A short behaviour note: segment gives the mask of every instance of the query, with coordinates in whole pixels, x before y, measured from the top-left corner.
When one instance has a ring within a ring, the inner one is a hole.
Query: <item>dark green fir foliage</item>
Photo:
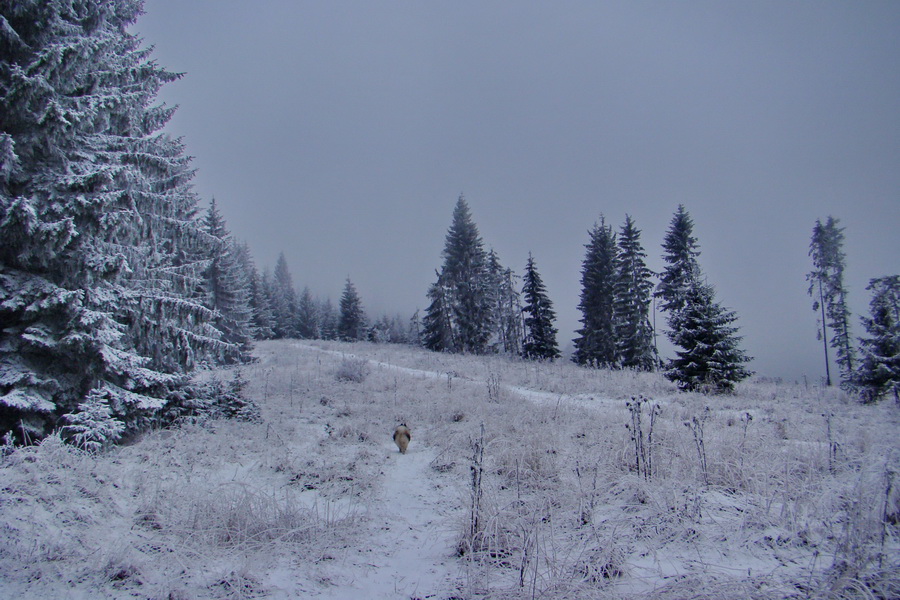
[[[653,370],[658,362],[654,345],[654,333],[650,321],[650,298],[653,287],[651,280],[652,272],[647,268],[644,260],[646,256],[640,241],[640,232],[629,215],[618,236],[618,271],[614,289],[615,299],[614,316],[618,361],[620,367],[648,371]]]
[[[738,346],[741,339],[734,324],[737,318],[734,312],[723,309],[715,300],[713,287],[695,280],[686,291],[681,308],[672,315],[672,342],[681,349],[676,351],[676,358],[668,363],[665,375],[683,390],[710,393],[732,392],[734,385],[753,374],[742,366],[751,360]]]
[[[556,335],[558,330],[553,326],[556,316],[541,277],[537,269],[533,256],[529,253],[528,261],[526,267],[522,294],[525,300],[525,306],[523,310],[525,317],[524,322],[525,334],[522,354],[525,358],[539,360],[552,360],[560,356]]]
[[[223,334],[223,339],[231,345],[222,360],[229,363],[249,361],[253,338],[252,319],[252,309],[250,303],[250,283],[239,255],[241,251],[232,238],[214,198],[202,222],[203,229],[211,238],[212,244],[206,257],[208,264],[204,274],[205,305],[216,312],[215,325]]]
[[[203,305],[201,294],[208,239],[195,219],[197,199],[191,190],[192,170],[181,143],[160,132],[175,110],[157,102],[159,88],[179,76],[160,68],[129,30],[141,12],[141,2],[130,0],[64,2],[60,0],[0,0],[0,323],[0,431],[13,430],[19,435],[42,435],[88,400],[102,397],[112,416],[132,429],[148,422],[182,383],[184,373],[201,361],[215,361],[229,346],[214,325],[215,313]]]
[[[849,385],[853,375],[855,356],[850,330],[850,313],[847,307],[847,291],[845,287],[843,275],[845,268],[846,258],[843,251],[844,229],[838,226],[839,220],[829,216],[824,224],[820,220],[816,221],[811,239],[809,254],[813,263],[813,270],[806,276],[809,283],[808,293],[813,299],[813,310],[821,315],[819,335],[824,344],[827,384],[831,386],[830,368],[828,361],[828,345],[835,350],[835,360],[839,368],[842,384]],[[832,329],[829,341],[828,328]]]
[[[274,332],[276,338],[291,338],[297,336],[297,299],[292,277],[285,257],[282,251],[277,259],[271,285],[271,303],[274,320]]]
[[[431,301],[425,319],[425,344],[430,350],[481,354],[486,352],[491,335],[494,330],[494,295],[490,280],[487,254],[464,197],[460,196],[454,209],[452,222],[447,234],[443,253],[443,265],[438,275],[438,282],[431,287],[428,294]]]
[[[900,402],[900,275],[872,279],[867,287],[872,293],[870,304],[870,315],[861,319],[868,336],[860,340],[860,349],[861,359],[856,379],[865,400],[870,402],[886,395],[892,395],[896,401]]]
[[[693,221],[683,205],[679,205],[672,219],[663,243],[663,259],[666,265],[660,276],[660,281],[654,294],[655,298],[661,299],[660,310],[667,312],[669,321],[684,305],[686,295],[693,282],[701,276],[698,259],[700,253],[697,241],[693,234]]]
[[[590,237],[582,267],[581,283],[582,287],[579,306],[582,316],[580,320],[583,325],[577,332],[579,337],[574,340],[575,350],[573,361],[579,364],[600,367],[615,367],[617,363],[616,331],[614,317],[614,291],[618,270],[618,263],[615,233],[601,215],[600,223],[595,225],[589,233]]]
[[[339,339],[346,341],[358,341],[367,339],[367,321],[360,298],[352,282],[347,278],[340,302],[340,312],[337,329]]]

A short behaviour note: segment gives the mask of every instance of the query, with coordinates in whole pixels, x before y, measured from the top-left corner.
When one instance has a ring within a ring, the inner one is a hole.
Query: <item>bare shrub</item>
[[[368,361],[356,358],[344,358],[335,373],[335,380],[343,382],[348,382],[361,383],[365,381],[370,371]]]

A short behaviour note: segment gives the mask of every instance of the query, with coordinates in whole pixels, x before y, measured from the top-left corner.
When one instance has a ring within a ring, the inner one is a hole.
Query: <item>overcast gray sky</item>
[[[580,268],[589,229],[601,213],[618,229],[628,213],[637,221],[651,269],[662,268],[660,241],[678,204],[683,203],[694,218],[703,266],[723,305],[735,309],[753,369],[764,375],[816,379],[824,375],[822,352],[806,288],[809,238],[815,219],[833,215],[846,227],[847,281],[855,314],[868,311],[867,280],[900,271],[900,2],[562,2],[423,1],[145,0],[145,14],[133,29],[153,46],[160,65],[187,75],[164,89],[161,99],[181,106],[167,130],[184,138],[197,167],[196,188],[205,201],[215,196],[235,236],[250,242],[259,267],[271,267],[282,250],[298,287],[338,300],[346,276],[353,280],[370,315],[424,310],[456,198],[464,192],[486,245],[520,274],[531,250],[559,315],[560,345],[569,346],[579,319]]]

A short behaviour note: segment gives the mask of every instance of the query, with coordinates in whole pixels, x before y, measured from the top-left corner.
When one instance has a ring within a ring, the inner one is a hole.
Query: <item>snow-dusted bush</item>
[[[370,372],[368,361],[356,358],[345,358],[335,372],[335,378],[339,381],[346,381],[358,383],[363,383]]]
[[[204,382],[196,382],[179,390],[173,394],[163,420],[165,422],[181,422],[185,421],[202,422],[212,419],[226,418],[247,421],[257,421],[261,418],[259,407],[255,401],[245,396],[244,390],[248,383],[240,370],[235,370],[232,380],[226,385],[217,377]]]
[[[108,401],[108,395],[104,392],[95,390],[88,394],[86,401],[78,405],[78,412],[63,415],[68,425],[63,426],[63,432],[66,438],[79,447],[92,452],[96,452],[117,441],[125,430],[124,424],[112,416]]]

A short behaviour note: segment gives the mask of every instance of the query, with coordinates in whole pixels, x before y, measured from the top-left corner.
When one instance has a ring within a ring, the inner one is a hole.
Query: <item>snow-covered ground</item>
[[[892,405],[858,406],[833,389],[757,382],[743,385],[735,396],[711,397],[678,393],[658,375],[587,370],[566,363],[538,364],[499,357],[462,357],[384,345],[283,341],[258,344],[259,362],[243,369],[248,395],[261,405],[262,422],[213,421],[149,433],[130,444],[95,457],[74,451],[52,438],[38,447],[17,450],[0,461],[0,598],[333,598],[735,598],[896,597],[900,591],[900,548],[897,536],[900,453],[898,408]],[[398,422],[408,422],[414,433],[408,454],[400,455],[390,436]],[[476,444],[484,446],[480,497],[472,502]],[[361,381],[341,380],[335,375],[349,368]],[[476,538],[469,537],[471,515],[479,515]],[[230,371],[212,371],[201,376],[229,379]]]

